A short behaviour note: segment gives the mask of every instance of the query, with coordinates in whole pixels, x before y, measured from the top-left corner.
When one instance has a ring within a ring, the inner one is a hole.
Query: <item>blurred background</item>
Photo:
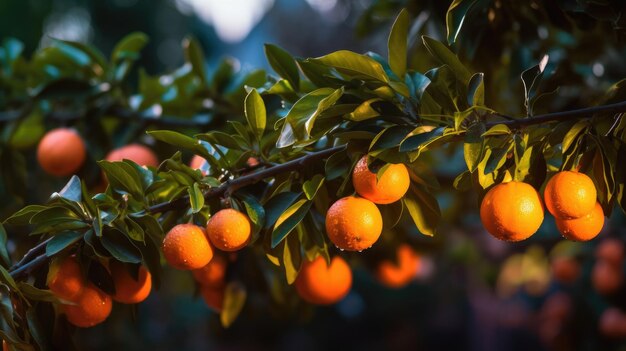
[[[228,330],[221,327],[218,317],[195,295],[191,275],[166,269],[164,281],[169,282],[136,309],[116,304],[112,317],[102,325],[75,333],[77,347],[86,350],[289,350],[348,349],[371,350],[611,350],[626,349],[626,287],[623,283],[625,220],[617,206],[599,238],[588,244],[561,242],[552,218],[548,216],[539,233],[525,243],[511,244],[492,240],[479,223],[476,195],[451,191],[453,178],[466,167],[459,150],[443,150],[430,156],[443,187],[437,198],[444,211],[445,226],[436,238],[426,238],[408,227],[395,230],[421,253],[420,267],[413,283],[396,291],[379,285],[365,262],[379,254],[373,249],[357,256],[346,255],[355,269],[355,283],[351,294],[336,306],[315,308],[299,302],[280,308],[261,295],[251,295],[241,316]],[[133,31],[145,32],[151,38],[138,63],[150,76],[175,70],[184,63],[181,41],[188,33],[197,37],[203,47],[209,72],[215,70],[221,60],[230,56],[235,67],[244,72],[269,66],[263,54],[263,43],[275,43],[298,57],[319,56],[340,49],[386,53],[387,34],[395,15],[403,5],[409,8],[420,33],[445,39],[445,15],[449,1],[297,0],[122,0],[100,1],[40,0],[0,0],[0,38],[15,37],[24,43],[25,56],[51,44],[53,38],[92,44],[107,55],[121,38]],[[595,1],[598,8],[578,10],[575,5],[586,1],[556,1],[515,3],[487,1],[494,12],[475,13],[462,34],[456,51],[478,71],[486,71],[488,105],[513,115],[524,110],[519,73],[535,64],[546,53],[550,54],[552,78],[547,80],[544,92],[551,93],[560,86],[555,98],[545,99],[536,105],[539,112],[584,106],[598,101],[607,89],[626,74],[622,18],[620,1]],[[418,54],[424,50],[416,47],[412,65],[418,69],[432,64]],[[564,8],[577,16],[559,18]]]

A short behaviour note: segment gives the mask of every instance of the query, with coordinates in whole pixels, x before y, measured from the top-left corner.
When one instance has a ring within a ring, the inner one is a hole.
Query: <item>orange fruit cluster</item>
[[[86,147],[83,140],[75,130],[67,128],[57,128],[46,133],[39,143],[37,150],[37,160],[42,169],[47,173],[54,176],[62,177],[71,175],[80,169],[86,158]]]
[[[410,178],[406,166],[402,164],[389,164],[377,180],[377,174],[370,171],[367,165],[367,154],[357,162],[352,174],[352,181],[357,194],[361,197],[353,196],[348,196],[340,199],[333,203],[327,212],[325,225],[328,237],[339,249],[351,251],[362,251],[372,246],[378,239],[382,233],[383,223],[382,216],[376,204],[389,204],[400,200],[406,193],[410,184]]]
[[[352,285],[352,273],[350,268],[346,261],[340,257],[336,256],[332,258],[329,266],[322,256],[318,256],[315,260],[304,262],[298,275],[295,281],[296,290],[302,299],[308,302],[319,305],[327,305],[337,303],[349,293]]]
[[[94,326],[106,320],[112,311],[112,300],[122,303],[129,304],[139,303],[147,298],[151,290],[151,274],[142,266],[140,267],[137,280],[132,277],[122,263],[112,260],[109,267],[114,282],[116,293],[112,298],[92,283],[84,279],[79,265],[75,257],[69,255],[50,270],[48,281],[48,287],[59,299],[69,302],[69,304],[62,304],[61,308],[70,323],[76,326],[85,328]]]
[[[214,251],[214,247],[222,251],[236,251],[245,247],[250,242],[252,231],[252,226],[248,217],[244,214],[233,209],[222,209],[213,215],[207,223],[206,229],[193,224],[180,224],[173,227],[166,235],[163,242],[162,249],[166,260],[172,267],[183,270],[191,270],[194,278],[200,286],[200,291],[207,305],[214,310],[219,312],[222,308],[225,290],[225,276],[227,265],[227,261],[223,256]]]
[[[602,229],[604,222],[604,215],[603,210],[596,198],[597,191],[593,182],[588,176],[582,173],[571,171],[563,171],[554,175],[547,183],[544,192],[544,197],[546,205],[551,214],[555,217],[557,228],[565,238],[575,241],[587,241],[592,239],[598,235]]]
[[[589,241],[598,235],[602,229],[604,222],[604,214],[602,208],[596,198],[597,192],[592,180],[582,173],[571,171],[562,171],[553,176],[547,183],[544,192],[545,205],[550,213],[555,217],[557,228],[565,238],[575,241]],[[485,228],[496,238],[507,241],[518,241],[525,240],[536,232],[540,227],[544,217],[543,207],[540,196],[531,185],[521,182],[512,181],[496,185],[489,190],[482,201],[480,211],[481,220]]]

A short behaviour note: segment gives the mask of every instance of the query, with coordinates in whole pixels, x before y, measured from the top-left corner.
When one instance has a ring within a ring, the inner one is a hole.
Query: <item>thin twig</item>
[[[266,168],[260,171],[256,172],[231,180],[226,181],[219,186],[211,189],[204,194],[205,200],[224,195],[228,189],[238,189],[245,186],[257,183],[262,180],[279,174],[296,170],[301,168],[308,163],[312,161],[322,159],[346,148],[345,144],[309,154],[282,164]],[[160,213],[171,210],[182,208],[189,203],[189,196],[184,196],[173,201],[154,205],[148,208],[148,212],[153,213]]]

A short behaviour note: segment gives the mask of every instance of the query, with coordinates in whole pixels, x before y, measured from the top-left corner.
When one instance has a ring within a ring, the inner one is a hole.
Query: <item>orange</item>
[[[406,244],[402,244],[397,248],[396,255],[397,262],[387,260],[380,263],[377,269],[376,274],[377,279],[385,286],[391,288],[400,288],[407,285],[416,275],[419,267],[420,261],[419,257],[410,246]]]
[[[595,255],[598,260],[603,260],[615,266],[621,266],[624,259],[624,247],[623,243],[619,239],[613,238],[608,238],[599,243],[595,251]]]
[[[67,128],[57,128],[46,133],[39,143],[37,150],[37,158],[40,165],[45,172],[51,175],[61,177],[71,175],[80,169],[86,158],[86,148],[82,139],[75,130]]]
[[[596,189],[592,180],[586,175],[582,173],[570,171],[563,171],[554,175],[547,183],[544,192],[544,198],[547,208],[551,214],[557,218],[567,219],[578,218],[584,216],[593,210],[596,203]]]
[[[587,241],[592,239],[598,235],[603,228],[604,220],[604,215],[603,210],[600,204],[596,203],[594,209],[582,217],[573,219],[564,219],[556,218],[556,224],[558,229],[565,238],[575,241]]]
[[[144,266],[140,266],[138,273],[137,281],[126,268],[123,263],[113,260],[112,259],[109,265],[115,286],[115,295],[112,296],[114,301],[127,304],[133,304],[141,302],[147,298],[150,293],[152,284],[151,274],[148,271]]]
[[[370,247],[378,240],[382,231],[383,224],[381,214],[376,205],[367,199],[349,196],[340,199],[333,204],[329,209],[326,215],[326,223],[325,223],[327,234],[330,239],[339,249],[353,251],[361,251]]]
[[[203,267],[192,271],[193,276],[198,283],[204,286],[208,286],[213,287],[223,286],[225,282],[225,277],[227,265],[227,260],[223,257],[216,254],[209,263]]]
[[[503,183],[496,185],[489,190],[482,201],[480,209],[480,216],[483,224],[487,231],[495,237],[501,240],[514,242],[524,240],[531,236],[538,230],[542,223],[544,218],[544,212],[539,194],[531,185],[521,182],[512,181],[507,183]]]
[[[409,188],[410,182],[409,172],[404,164],[391,164],[377,180],[377,174],[370,171],[367,165],[367,155],[361,158],[357,163],[352,174],[352,180],[354,188],[359,195],[377,204],[389,204],[397,201],[403,197]]]
[[[221,312],[222,308],[223,308],[223,304],[225,289],[224,287],[215,287],[201,286],[200,292],[207,306],[217,312]]]
[[[191,160],[189,166],[193,169],[197,169],[201,171],[203,175],[207,175],[207,170],[208,164],[206,160],[202,157],[198,155],[194,155]]]
[[[159,162],[157,157],[152,150],[145,146],[140,144],[130,144],[111,151],[106,157],[105,160],[112,162],[117,161],[121,161],[127,159],[132,161],[141,166],[147,166],[158,167]]]
[[[323,257],[319,256],[311,262],[307,261],[304,262],[295,282],[295,286],[298,293],[304,300],[314,304],[323,305],[327,305],[337,303],[347,295],[351,288],[352,284],[352,272],[345,260],[340,257],[336,256],[331,259],[330,265],[328,265]]]
[[[186,270],[198,269],[204,266],[210,261],[213,256],[213,249],[206,236],[203,228],[192,224],[180,224],[173,227],[165,236],[162,247],[163,253],[168,264],[177,269]]]
[[[622,272],[622,266],[616,267],[608,262],[603,260],[596,261],[592,270],[591,277],[592,285],[596,291],[603,295],[609,295],[617,291],[621,286],[623,281]]]
[[[104,321],[110,314],[112,307],[112,301],[110,296],[103,292],[91,283],[85,287],[80,297],[75,301],[77,305],[63,305],[63,309],[70,323],[76,326],[85,328],[94,326]]]
[[[236,210],[230,209],[223,209],[214,214],[208,221],[206,229],[208,236],[213,245],[217,248],[224,251],[236,251],[241,249],[249,243],[251,236],[251,224],[249,218],[244,214]]]
[[[574,258],[561,256],[553,259],[551,263],[551,268],[552,274],[555,280],[563,284],[571,284],[577,280],[580,275],[581,269],[580,265]]]
[[[58,298],[69,301],[73,301],[79,297],[85,287],[86,283],[84,279],[79,265],[75,257],[69,256],[60,261],[57,266],[52,266],[48,279],[48,287]]]

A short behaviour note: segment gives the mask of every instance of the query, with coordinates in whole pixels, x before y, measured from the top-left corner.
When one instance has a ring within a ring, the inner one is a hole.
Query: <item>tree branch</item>
[[[264,179],[283,173],[299,169],[310,162],[325,158],[337,152],[345,149],[346,145],[342,145],[315,152],[279,165],[274,166],[222,183],[219,187],[213,188],[204,194],[205,200],[224,195],[226,191],[240,188],[249,185],[254,184]],[[148,208],[148,212],[153,213],[160,213],[171,210],[183,208],[189,203],[189,196],[184,196],[173,201],[154,205]]]
[[[626,101],[607,105],[596,106],[573,110],[557,112],[532,116],[534,117],[487,123],[487,129],[498,124],[503,124],[512,128],[516,128],[539,124],[570,119],[573,118],[590,118],[597,113],[621,113],[626,112]]]

